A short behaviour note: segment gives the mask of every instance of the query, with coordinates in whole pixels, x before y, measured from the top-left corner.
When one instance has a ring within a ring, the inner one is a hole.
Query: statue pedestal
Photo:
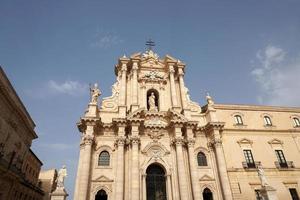
[[[87,111],[85,115],[85,117],[97,117],[98,113],[98,107],[97,103],[96,103],[90,102],[92,103],[89,103]]]
[[[58,187],[49,195],[51,196],[51,200],[66,200],[66,199],[68,195],[64,188],[65,187]]]
[[[263,196],[263,200],[278,200],[276,193],[276,189],[272,188],[274,187],[268,186],[264,186],[264,188],[263,186],[261,190],[260,188],[261,195]]]

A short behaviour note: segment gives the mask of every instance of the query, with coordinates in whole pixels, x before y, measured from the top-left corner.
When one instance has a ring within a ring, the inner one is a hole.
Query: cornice
[[[234,104],[215,104],[214,107],[215,109],[226,110],[237,110],[256,111],[260,111],[279,112],[285,112],[296,113],[300,113],[300,107],[292,107],[274,106],[252,105]]]

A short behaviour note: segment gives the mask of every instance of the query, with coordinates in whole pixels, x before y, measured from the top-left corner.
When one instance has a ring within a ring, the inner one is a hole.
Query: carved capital
[[[169,72],[170,74],[174,74],[175,72],[174,68],[171,64],[169,67]]]
[[[138,136],[132,136],[130,139],[132,145],[139,145],[140,143],[140,137]]]
[[[126,141],[126,138],[122,136],[121,136],[117,138],[115,142],[115,145],[119,147],[120,146],[124,146]]]
[[[183,76],[184,74],[184,73],[182,68],[178,68],[178,74],[179,76]]]
[[[194,147],[195,143],[195,139],[194,138],[191,138],[187,139],[188,148],[189,147]]]
[[[185,142],[185,141],[183,137],[176,137],[172,140],[173,144],[175,144],[176,146],[180,146],[178,145],[182,146]]]
[[[217,139],[213,139],[213,141],[212,141],[214,146],[216,147],[214,148],[218,148],[222,146],[222,141],[223,140],[219,139],[215,138]]]
[[[127,66],[124,62],[121,67],[121,70],[122,72],[126,72],[127,70]]]
[[[92,145],[94,141],[94,136],[92,135],[84,135],[83,137],[83,141],[84,145]]]
[[[133,62],[132,69],[134,71],[138,70],[138,63],[137,62]]]

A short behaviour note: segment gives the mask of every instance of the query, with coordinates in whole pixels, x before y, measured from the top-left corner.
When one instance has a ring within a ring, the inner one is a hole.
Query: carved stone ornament
[[[115,142],[116,146],[124,146],[126,141],[126,138],[121,136],[117,138]]]
[[[148,144],[142,151],[143,154],[145,154],[150,157],[154,157],[155,159],[160,158],[168,154],[170,154],[170,151],[167,150],[165,146],[158,142],[152,142]]]
[[[94,136],[92,135],[85,135],[84,134],[83,139],[85,145],[89,145],[93,144],[94,138]]]
[[[117,80],[112,86],[112,95],[109,97],[107,97],[103,98],[102,103],[101,109],[109,111],[117,111],[118,107],[119,98],[120,88],[120,75],[119,77],[118,75]]]
[[[164,134],[163,133],[159,131],[155,131],[151,130],[148,134],[149,137],[150,135],[151,140],[152,138],[154,142],[157,142],[160,138],[161,140],[161,138]]]
[[[161,79],[161,80],[165,78],[157,72],[158,71],[153,70],[143,76],[143,78],[145,78],[153,80],[157,79]]]
[[[167,126],[168,123],[162,120],[158,117],[153,117],[155,118],[151,118],[145,121],[144,123],[145,127],[158,127],[165,128],[163,127]]]
[[[173,143],[174,144],[177,146],[178,145],[182,145],[186,142],[185,141],[183,137],[175,137],[175,139],[174,137],[172,141]]]
[[[187,138],[187,143],[189,147],[194,147],[195,143],[195,139],[193,138],[189,138],[188,140]]]
[[[217,147],[221,147],[222,145],[222,140],[220,139],[214,139],[213,142],[214,146]]]
[[[133,136],[129,138],[131,139],[130,140],[132,145],[137,144],[137,146],[140,142],[140,137],[138,136]]]
[[[158,60],[159,56],[151,50],[148,50],[144,53],[143,53],[142,57],[146,59],[152,58],[156,60]]]
[[[92,88],[90,88],[91,102],[92,103],[96,103],[98,102],[98,98],[101,94],[101,92],[99,88],[98,89],[98,85],[96,82]]]

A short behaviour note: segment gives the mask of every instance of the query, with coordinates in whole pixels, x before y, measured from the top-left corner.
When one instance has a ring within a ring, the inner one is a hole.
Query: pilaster
[[[177,107],[178,107],[177,97],[176,90],[174,75],[175,74],[174,65],[173,63],[168,63],[169,65],[169,76],[170,82],[171,94],[172,106],[176,108]]]
[[[133,86],[132,95],[132,112],[133,112],[139,108],[138,99],[138,73],[137,75],[138,69],[138,62],[137,60],[133,60],[132,69],[132,77],[133,83],[132,88]]]

